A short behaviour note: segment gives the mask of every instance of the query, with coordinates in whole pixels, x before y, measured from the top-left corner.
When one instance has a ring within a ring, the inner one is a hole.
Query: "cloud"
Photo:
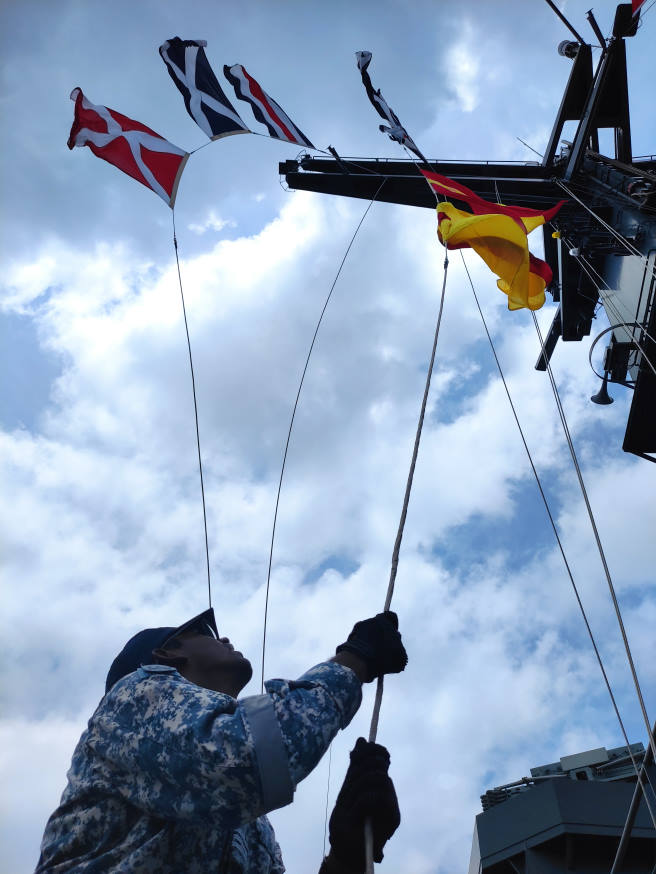
[[[210,231],[219,232],[225,228],[236,228],[236,222],[231,219],[223,219],[218,216],[214,210],[211,209],[205,220],[200,223],[188,223],[187,228],[194,233],[201,236]]]
[[[76,718],[62,719],[55,718],[34,722],[27,719],[3,719],[0,723],[0,778],[5,786],[12,786],[11,794],[4,792],[0,804],[0,834],[2,835],[4,866],[7,871],[20,872],[34,869],[38,858],[42,832],[54,802],[58,799],[65,786],[65,773],[71,753],[89,715],[80,713]],[[25,758],[16,754],[16,750],[29,750],[29,771],[36,779],[27,778]]]
[[[169,623],[203,608],[204,593],[201,521],[187,366],[173,265],[155,270],[118,245],[92,254],[62,249],[40,280],[60,290],[44,298],[31,272],[16,272],[14,308],[30,307],[44,342],[65,360],[41,431],[3,434],[4,527],[9,578],[21,580],[20,592],[8,599],[9,649],[5,711],[9,720],[26,720],[28,736],[66,722],[69,737],[100,695],[107,665],[124,639],[142,626]],[[607,743],[617,732],[610,715],[594,719],[575,703],[582,697],[606,706],[566,578],[549,538],[532,554],[531,531],[545,527],[542,511],[517,485],[532,480],[500,382],[478,336],[462,276],[454,264],[438,362],[407,523],[395,600],[412,660],[407,672],[387,685],[381,738],[393,750],[394,774],[404,806],[404,829],[385,855],[394,871],[431,870],[426,835],[440,846],[440,864],[449,869],[466,852],[479,793],[527,769],[517,750],[527,736],[543,736],[531,756],[551,761],[554,745]],[[431,221],[419,235],[412,211],[379,212],[364,230],[328,311],[301,399],[282,496],[269,610],[267,675],[295,676],[331,651],[356,620],[381,608],[406,476],[436,308],[439,273]],[[275,488],[290,406],[310,334],[359,209],[299,195],[260,234],[217,243],[201,255],[182,259],[196,361],[214,579],[220,625],[249,653],[259,652],[268,546]],[[508,327],[501,295],[486,300],[507,378],[541,472],[567,482],[554,506],[577,574],[589,574],[594,562],[581,503],[566,466],[545,378],[525,366],[537,356],[531,325]],[[310,858],[321,842],[321,816],[309,816],[299,839],[297,811],[324,809],[326,763],[298,791],[296,806],[273,817],[288,860]],[[614,680],[622,676],[622,655],[602,590],[583,589]],[[594,502],[627,479],[638,492],[638,462],[588,463]],[[598,412],[583,404],[573,378],[579,362],[563,354],[558,366],[564,401],[580,436]],[[436,821],[417,803],[413,787],[424,779],[426,761],[435,762],[430,791],[452,794],[453,806]],[[350,747],[358,733],[365,734],[370,701],[334,751],[333,794],[338,787]],[[475,519],[509,529],[489,554],[477,551]],[[70,743],[51,759],[50,804],[55,805]],[[326,570],[308,584],[314,568],[332,554],[349,560],[352,571]],[[615,563],[626,552],[628,516],[609,538]],[[396,263],[371,266],[371,251],[396,239]],[[647,511],[638,566],[649,567]],[[528,540],[523,559],[509,553],[512,536]],[[635,638],[641,665],[650,641],[644,632]],[[444,749],[463,749],[458,765],[444,762]],[[636,586],[644,612],[655,608],[641,584]],[[442,563],[446,542],[458,560]],[[46,598],[47,611],[25,611]],[[33,643],[27,653],[21,644],[29,629]],[[542,609],[548,578],[550,611]],[[26,848],[40,828],[34,818]],[[475,267],[475,282],[490,283]]]
[[[447,66],[449,82],[458,99],[460,107],[464,112],[471,113],[477,108],[479,101],[479,95],[478,82],[480,74],[480,46],[475,45],[473,38],[473,28],[467,21],[462,30],[460,40],[451,45],[447,52]]]

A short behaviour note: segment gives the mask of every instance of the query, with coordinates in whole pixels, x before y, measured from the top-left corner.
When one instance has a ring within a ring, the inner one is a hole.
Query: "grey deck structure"
[[[635,770],[625,747],[608,751],[604,748],[561,759],[559,763],[532,769],[531,776],[504,787],[489,790],[481,799],[485,810],[475,818],[469,874],[556,874],[560,872],[585,872],[589,874],[607,874],[611,871],[636,786]],[[656,870],[656,833],[642,793],[620,870],[624,874],[650,874]],[[640,743],[630,748],[639,765],[645,756]],[[647,766],[652,785],[656,785],[656,768]],[[656,797],[652,789],[648,787],[652,809],[656,810]]]

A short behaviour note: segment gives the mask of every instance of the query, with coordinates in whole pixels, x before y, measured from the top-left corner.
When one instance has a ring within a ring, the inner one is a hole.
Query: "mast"
[[[601,302],[612,326],[604,359],[604,378],[634,388],[623,446],[625,451],[649,458],[656,450],[656,155],[634,158],[632,154],[625,39],[635,35],[638,21],[629,2],[617,6],[612,37],[604,46],[595,71],[590,44],[564,40],[558,53],[572,60],[572,69],[541,163],[381,160],[341,158],[333,149],[334,159],[305,156],[278,165],[289,188],[371,200],[385,178],[376,200],[434,209],[436,202],[418,168],[436,171],[468,186],[484,199],[545,209],[564,198],[569,198],[552,224],[560,231],[560,239],[552,238],[553,227],[543,227],[545,256],[555,275],[549,290],[559,305],[546,338],[545,353],[550,359],[560,337],[564,342],[579,341],[590,334],[595,311]],[[608,156],[599,153],[599,129],[614,130],[614,155]],[[578,122],[573,142],[560,141],[566,121]],[[539,371],[547,368],[542,353],[535,366]]]

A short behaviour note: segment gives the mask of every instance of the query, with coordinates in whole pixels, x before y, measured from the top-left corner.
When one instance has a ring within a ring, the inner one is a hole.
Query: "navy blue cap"
[[[107,675],[105,693],[109,691],[115,683],[123,677],[135,671],[142,665],[153,663],[153,650],[161,647],[168,641],[182,632],[191,630],[214,637],[218,640],[218,633],[213,608],[209,609],[177,627],[163,627],[142,630],[132,637],[114,660]]]

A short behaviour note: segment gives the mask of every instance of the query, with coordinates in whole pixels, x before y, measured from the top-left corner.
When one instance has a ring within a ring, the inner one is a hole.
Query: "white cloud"
[[[28,288],[42,335],[67,361],[41,435],[21,431],[3,435],[4,530],[10,578],[21,578],[20,595],[9,600],[12,685],[8,693],[9,719],[28,719],[28,736],[63,720],[76,725],[79,711],[101,693],[105,669],[122,640],[144,625],[167,623],[204,606],[203,556],[188,377],[172,266],[156,272],[116,248],[108,282],[80,252],[62,250],[47,280],[63,290],[39,305],[38,288],[28,275],[17,294]],[[390,745],[405,824],[385,855],[391,870],[409,873],[431,864],[430,846],[440,845],[440,866],[455,867],[466,853],[483,773],[491,783],[512,779],[528,767],[516,748],[540,726],[542,742],[533,749],[534,764],[554,758],[554,745],[615,742],[616,729],[607,713],[592,731],[575,702],[588,696],[606,706],[565,576],[552,546],[516,567],[502,549],[472,563],[466,557],[476,535],[461,533],[474,520],[494,520],[531,536],[517,514],[525,511],[514,486],[531,478],[497,375],[491,370],[467,397],[456,401],[460,386],[480,378],[483,357],[455,369],[477,342],[469,304],[458,298],[462,278],[454,262],[438,363],[408,519],[394,604],[399,611],[412,662],[403,677],[389,680],[380,739]],[[416,217],[404,210],[379,215],[364,233],[326,317],[302,397],[282,496],[270,602],[267,674],[295,675],[330,651],[355,620],[381,608],[414,432],[436,305],[438,252],[417,259]],[[205,254],[183,260],[198,377],[215,593],[220,621],[247,652],[259,652],[268,543],[280,454],[291,402],[307,342],[356,210],[301,195],[256,236],[219,243]],[[540,470],[564,477],[566,467],[546,380],[525,365],[536,357],[533,329],[526,324],[500,334],[499,353]],[[326,764],[300,789],[295,806],[274,816],[290,864],[319,852],[324,797]],[[560,518],[577,575],[594,565],[581,503],[570,477]],[[624,460],[590,470],[593,503],[625,482],[627,495],[639,494],[639,465]],[[579,430],[595,415],[571,380],[579,362],[563,355],[558,368],[566,405]],[[351,280],[376,245],[397,238],[397,266],[377,272],[372,286]],[[454,799],[437,821],[415,798],[414,787],[425,779],[426,761],[436,762],[430,790]],[[334,750],[333,792],[337,790],[353,738],[367,732],[368,704]],[[601,515],[614,563],[625,561],[627,521]],[[585,592],[597,630],[614,641],[613,619],[599,589]],[[358,569],[346,577],[329,570],[311,585],[302,580],[329,555],[348,556]],[[440,559],[441,545],[454,539],[464,553],[447,571]],[[621,676],[622,651],[615,642],[605,647],[614,679]],[[649,514],[645,506],[643,548],[631,555],[647,571]],[[650,638],[637,622],[636,655],[643,664]],[[506,326],[502,299],[492,296],[492,324]],[[28,625],[39,641],[26,655],[20,646]],[[46,599],[49,609],[36,617],[24,607]],[[63,768],[64,754],[52,759],[52,786]],[[319,229],[330,223],[342,229],[326,242]],[[397,270],[415,282],[411,295],[397,281]],[[299,810],[308,810],[303,839],[297,836]],[[461,749],[461,758],[446,763],[444,749]],[[426,223],[426,246],[434,246],[432,226]],[[550,611],[542,608],[548,578]],[[538,504],[535,525],[546,524]]]
[[[238,225],[234,220],[221,218],[214,210],[210,210],[205,220],[200,223],[188,223],[187,228],[193,233],[202,236],[208,231],[219,232],[227,227],[234,228]]]
[[[57,717],[35,722],[25,719],[3,719],[0,723],[0,777],[4,786],[11,786],[11,793],[3,793],[0,802],[0,830],[5,870],[15,872],[33,870],[37,862],[43,829],[65,786],[65,775],[73,749],[89,715],[79,714],[77,718],[63,719]],[[29,749],[29,765],[21,752]]]
[[[465,22],[462,28],[460,40],[449,47],[447,51],[447,65],[449,85],[454,91],[458,99],[460,109],[465,112],[470,113],[476,109],[479,102],[480,56],[480,43],[474,39],[474,34],[472,26],[469,22]]]

